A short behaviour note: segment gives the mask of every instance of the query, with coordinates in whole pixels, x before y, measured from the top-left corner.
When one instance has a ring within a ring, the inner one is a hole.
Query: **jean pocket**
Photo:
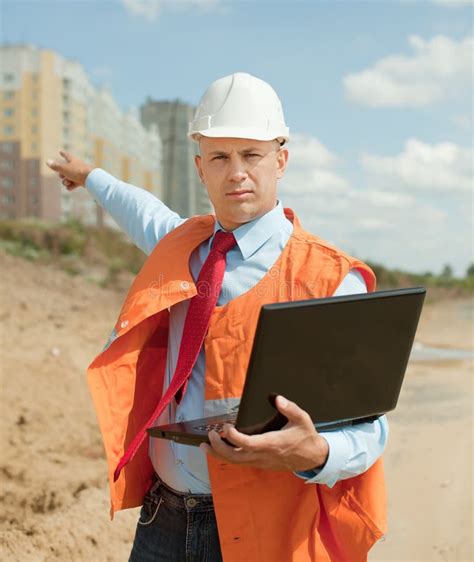
[[[146,497],[143,505],[140,512],[140,516],[138,521],[138,525],[145,526],[151,525],[155,519],[157,515],[161,505],[163,502],[163,498],[153,498]]]

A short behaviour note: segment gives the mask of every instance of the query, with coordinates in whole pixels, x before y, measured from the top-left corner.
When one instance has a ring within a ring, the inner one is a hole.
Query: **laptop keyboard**
[[[192,428],[200,431],[204,431],[208,432],[212,430],[219,432],[223,430],[223,427],[226,423],[231,425],[235,425],[235,420],[228,420],[230,421],[216,423],[212,423],[204,425],[194,426],[196,427]]]

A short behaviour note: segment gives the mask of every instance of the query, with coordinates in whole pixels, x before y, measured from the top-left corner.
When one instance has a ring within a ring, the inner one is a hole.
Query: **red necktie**
[[[188,381],[204,340],[210,320],[211,315],[216,305],[221,288],[226,264],[226,254],[237,243],[232,232],[217,231],[212,242],[211,250],[201,269],[196,285],[197,293],[190,301],[185,321],[176,369],[169,386],[148,421],[136,435],[128,447],[120,461],[114,473],[114,481],[117,480],[123,467],[131,461],[145,438],[146,431],[161,414],[174,397],[180,402],[185,393]]]

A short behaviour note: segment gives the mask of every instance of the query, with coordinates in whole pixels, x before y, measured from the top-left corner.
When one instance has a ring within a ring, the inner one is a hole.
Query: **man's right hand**
[[[49,168],[58,173],[63,185],[70,191],[80,186],[85,186],[86,179],[89,174],[94,168],[85,162],[65,151],[61,150],[60,154],[67,162],[57,162],[50,159],[45,162]]]

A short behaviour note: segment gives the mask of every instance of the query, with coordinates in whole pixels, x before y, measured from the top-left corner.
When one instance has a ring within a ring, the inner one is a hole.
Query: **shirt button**
[[[129,321],[127,320],[123,320],[120,325],[120,326],[122,329],[127,327],[129,323]]]
[[[191,287],[190,286],[189,282],[185,281],[182,281],[180,285],[182,290],[187,290]]]
[[[198,503],[198,501],[194,498],[188,498],[187,497],[186,502],[187,507],[191,508],[195,507]]]

